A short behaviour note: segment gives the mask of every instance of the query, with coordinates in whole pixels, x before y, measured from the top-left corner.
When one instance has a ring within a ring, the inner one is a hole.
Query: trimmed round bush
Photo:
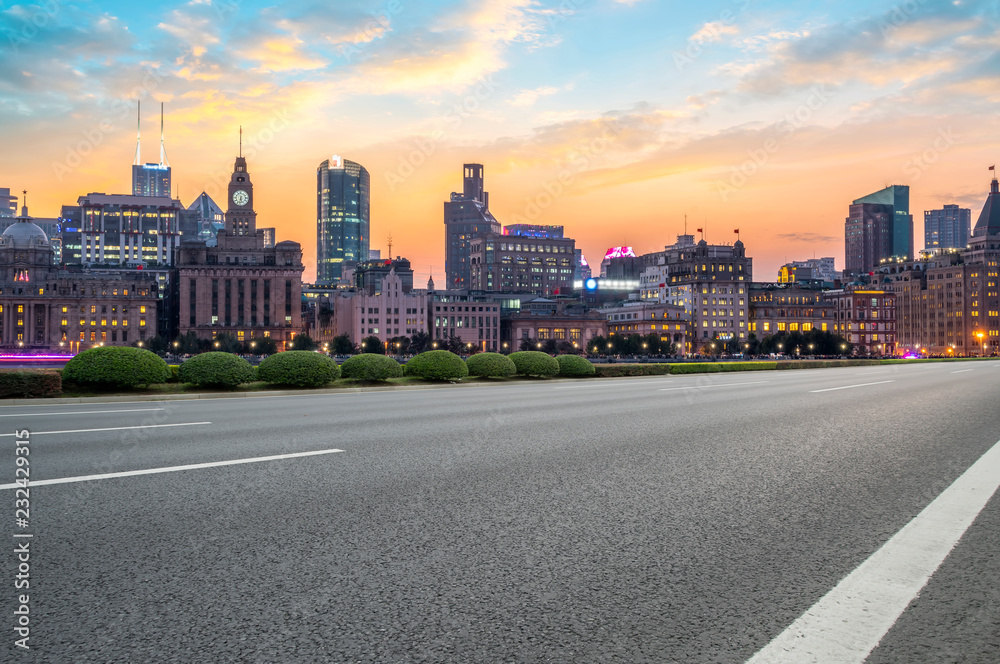
[[[257,378],[268,383],[304,387],[318,387],[335,381],[340,375],[340,368],[333,359],[325,355],[311,351],[301,351],[291,350],[268,356],[257,366]]]
[[[484,352],[470,356],[466,361],[468,369],[470,375],[474,376],[494,378],[504,378],[512,376],[517,373],[517,367],[511,359],[503,354],[490,352]]]
[[[517,369],[517,375],[528,376],[555,376],[559,374],[559,363],[555,358],[543,352],[537,351],[518,351],[509,355],[509,359],[514,363]]]
[[[341,377],[365,381],[383,381],[393,378],[402,377],[403,373],[402,366],[393,358],[374,353],[364,353],[353,356],[345,361],[341,366]]]
[[[556,357],[559,367],[559,371],[558,375],[568,377],[587,377],[595,375],[596,370],[593,364],[585,358],[577,355],[569,354],[565,354]]]
[[[446,350],[433,350],[418,354],[409,360],[406,365],[406,375],[431,380],[450,380],[459,379],[469,375],[469,370],[462,358],[455,354]]]
[[[180,382],[207,387],[235,387],[243,383],[252,382],[255,377],[254,367],[246,360],[234,354],[223,352],[208,352],[193,356],[180,365],[179,376]]]
[[[171,375],[165,361],[153,352],[141,348],[131,347],[105,346],[86,350],[78,354],[67,363],[62,372],[62,380],[107,387],[131,387],[168,381]]]

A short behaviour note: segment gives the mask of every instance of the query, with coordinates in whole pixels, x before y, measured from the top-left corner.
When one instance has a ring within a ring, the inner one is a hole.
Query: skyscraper
[[[909,186],[891,185],[882,190],[855,200],[849,208],[849,215],[845,221],[845,254],[847,274],[858,274],[871,271],[886,259],[901,259],[914,256],[913,219],[909,212]]]
[[[444,221],[446,228],[445,266],[447,290],[470,288],[471,280],[470,258],[471,248],[471,241],[488,233],[501,234],[501,225],[488,210],[488,193],[484,191],[484,170],[482,164],[464,164],[464,185],[462,194],[452,192],[449,201],[444,202]]]
[[[10,194],[10,188],[0,188],[0,217],[14,218],[16,211],[16,196]]]
[[[132,168],[132,195],[150,197],[171,197],[171,169],[166,158],[164,144],[163,103],[161,105],[160,163],[149,163],[143,164],[141,160],[139,121],[141,120],[139,106],[137,101],[137,143],[134,161]]]
[[[967,246],[970,235],[971,221],[971,208],[961,208],[957,205],[945,205],[942,209],[925,211],[924,218],[925,249],[929,251],[950,248],[963,248]]]
[[[342,267],[345,262],[356,264],[369,259],[370,206],[370,176],[367,170],[359,164],[335,155],[320,164],[317,170],[317,284],[335,284],[342,278]]]

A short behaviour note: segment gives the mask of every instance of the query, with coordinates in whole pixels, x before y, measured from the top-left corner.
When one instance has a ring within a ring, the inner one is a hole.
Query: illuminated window
[[[118,323],[118,320],[113,318],[111,323],[113,327],[117,327]]]
[[[141,318],[143,319],[140,319],[140,327],[144,327],[146,326],[146,322],[145,318]]]
[[[23,305],[18,305],[17,308],[17,313],[23,313]]]
[[[145,305],[141,305],[140,308],[140,312],[141,314],[145,314],[146,312],[146,307]]]
[[[64,318],[61,321],[61,326],[66,327],[68,324],[68,320]]]
[[[96,305],[91,305],[90,309],[90,313],[94,314],[95,312],[96,314]]]
[[[65,314],[66,313],[68,312],[68,307],[65,306],[61,308],[61,313]]]

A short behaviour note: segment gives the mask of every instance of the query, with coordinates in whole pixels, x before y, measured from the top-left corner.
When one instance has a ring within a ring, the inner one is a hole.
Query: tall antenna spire
[[[388,237],[387,241],[388,247],[388,258],[391,262],[392,256],[392,238],[391,233]]]
[[[239,133],[239,156],[242,157],[242,127],[240,124]]]
[[[165,153],[164,142],[164,105],[161,101],[161,132],[160,155],[160,166],[168,166],[168,165]]]
[[[141,165],[140,146],[140,134],[141,112],[141,101],[137,99],[137,142],[134,160],[134,165]]]

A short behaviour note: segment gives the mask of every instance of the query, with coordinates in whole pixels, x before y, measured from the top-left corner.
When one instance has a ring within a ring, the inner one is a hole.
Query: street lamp
[[[432,347],[436,349],[438,345],[436,341],[432,343]]]
[[[981,345],[981,357],[985,357],[985,345],[982,341],[984,337],[984,333],[983,332],[979,332],[975,334],[978,338]]]

